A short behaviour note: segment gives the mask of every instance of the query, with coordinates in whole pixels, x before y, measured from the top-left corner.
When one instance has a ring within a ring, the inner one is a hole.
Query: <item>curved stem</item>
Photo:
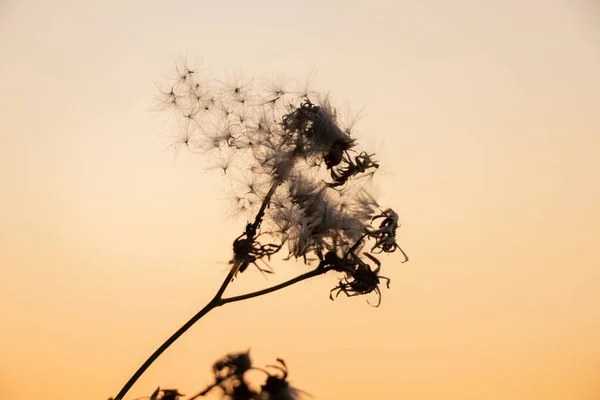
[[[236,302],[252,298],[261,296],[287,287],[304,280],[323,274],[334,269],[330,267],[318,267],[318,268],[289,280],[280,284],[261,290],[254,292],[248,293],[243,295],[235,296],[227,298],[222,298],[218,303],[219,306],[224,304]]]
[[[248,261],[236,260],[233,265],[218,291],[211,301],[163,343],[142,365],[134,374],[124,386],[113,400],[121,400],[135,383],[158,357],[201,318],[213,309],[229,302],[243,300],[243,299],[232,298],[227,301],[222,300],[222,296],[231,281],[238,271],[243,271],[248,265]],[[281,181],[277,180],[273,182],[269,191],[266,195],[252,225],[250,225],[249,231],[246,232],[249,240],[253,239],[262,221],[266,209],[269,205],[272,197]],[[293,282],[263,291],[248,295],[246,298],[254,297],[274,291],[299,281],[319,274],[314,274],[301,279],[292,280]]]
[[[121,400],[136,382],[157,358],[167,349],[180,337],[199,320],[205,315],[213,309],[223,304],[220,298],[231,281],[235,272],[235,268],[232,268],[223,282],[217,293],[211,301],[173,334],[151,355],[133,375],[123,387],[114,399],[115,400]]]
[[[221,302],[221,298],[227,287],[237,272],[241,269],[243,271],[248,264],[237,259],[218,291],[212,300],[162,344],[144,363],[134,374],[124,386],[113,400],[122,400],[125,395],[135,383],[158,357],[199,320],[211,310],[226,303]],[[269,191],[263,200],[261,207],[257,214],[248,234],[248,239],[252,239],[259,227],[266,209],[270,203],[271,198],[281,181],[274,181]]]
[[[269,288],[237,296],[226,298],[221,297],[233,277],[236,268],[232,268],[219,290],[213,299],[170,337],[154,352],[134,374],[124,386],[113,400],[122,400],[123,398],[135,383],[158,357],[199,320],[205,315],[212,310],[223,305],[265,295],[292,285],[299,282],[325,273],[334,269],[331,267],[317,267],[316,269]]]

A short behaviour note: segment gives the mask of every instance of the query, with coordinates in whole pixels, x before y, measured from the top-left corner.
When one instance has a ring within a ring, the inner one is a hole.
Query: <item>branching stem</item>
[[[287,287],[304,280],[321,275],[333,269],[329,267],[317,267],[316,269],[269,288],[237,296],[226,298],[221,298],[224,292],[233,277],[234,269],[231,270],[213,299],[170,337],[154,352],[134,374],[124,386],[113,400],[121,400],[135,383],[158,357],[166,350],[200,319],[212,310],[223,305],[265,295]]]
[[[213,309],[222,305],[264,295],[284,288],[306,279],[323,274],[329,270],[328,268],[318,267],[314,270],[304,274],[278,285],[258,291],[239,296],[227,298],[223,298],[223,294],[237,272],[242,268],[243,271],[248,264],[238,260],[234,262],[233,266],[217,292],[211,301],[173,334],[151,355],[133,375],[113,400],[122,400],[127,393],[135,383],[162,353],[166,350],[200,319]],[[273,195],[280,181],[275,181],[265,197],[252,225],[249,235],[254,236],[258,229]]]
[[[268,294],[292,285],[301,281],[314,277],[318,276],[332,270],[334,268],[328,267],[323,268],[317,268],[311,271],[304,274],[298,276],[280,284],[276,285],[272,287],[249,293],[243,295],[235,296],[227,298],[222,298],[219,302],[218,306],[224,305],[224,304],[236,302]]]
[[[166,350],[180,337],[199,320],[209,312],[219,305],[223,293],[231,281],[236,270],[232,268],[223,282],[214,298],[203,308],[173,334],[158,348],[154,352],[133,375],[123,387],[114,399],[115,400],[122,400],[127,393],[135,383],[162,353]]]

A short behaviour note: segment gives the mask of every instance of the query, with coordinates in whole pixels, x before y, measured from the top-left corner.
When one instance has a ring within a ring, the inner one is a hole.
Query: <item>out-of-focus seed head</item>
[[[232,375],[242,375],[252,367],[252,364],[250,356],[250,348],[247,352],[233,353],[229,354],[218,360],[213,365],[213,372],[215,376],[221,378]]]

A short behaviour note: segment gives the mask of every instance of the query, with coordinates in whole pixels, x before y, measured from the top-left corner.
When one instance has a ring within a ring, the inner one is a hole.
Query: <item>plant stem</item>
[[[261,205],[261,207],[257,213],[254,223],[252,225],[251,231],[252,236],[254,236],[260,225],[266,209],[269,205],[271,199],[275,192],[275,191],[281,182],[280,180],[275,180],[272,184]],[[253,238],[249,237],[250,241]]]
[[[113,400],[122,400],[125,395],[155,360],[192,326],[205,315],[212,310],[223,305],[265,295],[292,285],[299,282],[326,273],[334,268],[328,267],[318,267],[311,271],[269,288],[237,296],[226,298],[221,298],[232,278],[235,270],[236,269],[232,268],[216,295],[209,303],[180,328],[159,347],[144,363],[135,373],[124,386]]]
[[[304,274],[298,276],[280,284],[276,285],[272,287],[249,293],[242,295],[225,298],[220,299],[218,306],[226,304],[240,301],[252,298],[261,296],[287,287],[304,280],[323,274],[333,269],[334,268],[328,267],[317,268],[311,271]]]
[[[170,337],[148,358],[123,387],[114,399],[115,400],[122,400],[125,395],[135,383],[158,357],[201,318],[213,309],[219,306],[222,295],[232,279],[236,269],[232,268],[223,282],[217,293],[211,301],[180,328]]]
[[[221,303],[222,296],[230,282],[238,271],[243,271],[248,266],[248,262],[236,260],[233,265],[218,291],[212,300],[169,338],[154,352],[134,374],[113,400],[122,400],[125,395],[152,363],[169,347],[201,318],[213,309],[225,303]],[[266,195],[252,225],[249,225],[250,229],[246,232],[248,240],[252,241],[262,221],[266,209],[270,203],[272,197],[281,181],[275,180],[272,184],[270,190]]]
[[[328,271],[328,268],[319,267],[312,271],[270,288],[247,294],[223,299],[222,296],[231,281],[238,271],[243,271],[248,265],[247,261],[236,260],[219,289],[211,301],[173,334],[148,358],[123,387],[113,400],[122,400],[127,393],[135,383],[162,353],[166,350],[200,319],[209,312],[215,308],[231,302],[235,302],[259,296],[273,292],[314,276],[320,275]],[[282,181],[276,180],[272,184],[270,189],[266,195],[252,225],[246,233],[248,240],[252,241],[263,219],[266,208],[268,207],[277,187]]]

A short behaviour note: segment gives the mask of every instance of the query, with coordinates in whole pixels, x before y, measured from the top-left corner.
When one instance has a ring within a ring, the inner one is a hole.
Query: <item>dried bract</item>
[[[380,280],[386,280],[386,284],[389,289],[390,279],[379,274],[381,267],[380,262],[373,256],[368,253],[362,253],[367,257],[377,264],[377,268],[374,270],[354,253],[348,254],[353,262],[352,271],[347,273],[346,277],[342,279],[338,285],[330,291],[330,299],[334,301],[334,291],[336,297],[343,292],[347,297],[351,297],[376,292],[378,295],[378,301],[376,305],[369,304],[375,307],[379,306],[381,302],[381,292],[379,288]]]
[[[372,218],[372,221],[382,218],[379,228],[375,229],[370,228],[368,231],[368,236],[374,238],[376,242],[371,251],[374,253],[379,253],[383,252],[388,253],[394,252],[398,248],[403,255],[405,259],[403,263],[409,260],[406,254],[396,242],[396,230],[400,225],[398,221],[398,215],[391,209],[389,208],[384,210],[378,215]]]

